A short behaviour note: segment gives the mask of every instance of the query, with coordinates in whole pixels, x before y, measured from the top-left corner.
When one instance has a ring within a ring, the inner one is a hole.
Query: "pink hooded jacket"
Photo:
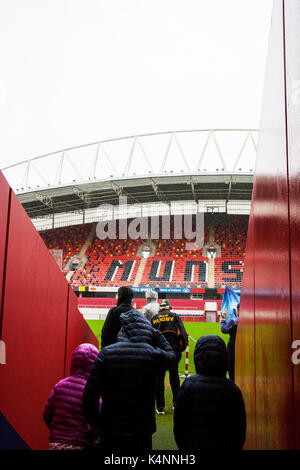
[[[89,427],[85,419],[83,412],[82,398],[87,379],[93,364],[99,352],[96,347],[89,343],[85,343],[78,346],[74,352],[71,363],[71,376],[63,379],[56,384],[52,390],[44,409],[43,416],[44,420],[50,431],[50,442],[69,444],[85,447],[88,443],[88,433]]]

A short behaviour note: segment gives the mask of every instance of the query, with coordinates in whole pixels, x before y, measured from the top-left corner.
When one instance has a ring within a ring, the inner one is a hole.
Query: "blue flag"
[[[226,323],[233,318],[236,319],[237,317],[236,308],[237,306],[240,302],[240,294],[239,294],[232,289],[231,289],[227,286],[226,285],[225,292],[223,298],[221,310],[223,312],[224,310],[227,314],[226,321]]]

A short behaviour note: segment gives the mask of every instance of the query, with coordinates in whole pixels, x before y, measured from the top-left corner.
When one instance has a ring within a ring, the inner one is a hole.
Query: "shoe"
[[[156,413],[162,415],[166,414],[165,413],[163,409],[161,408],[157,409],[156,408]]]

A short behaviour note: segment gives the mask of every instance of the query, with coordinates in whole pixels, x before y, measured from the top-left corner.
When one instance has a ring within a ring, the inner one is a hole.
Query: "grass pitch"
[[[184,325],[189,336],[189,367],[188,371],[189,375],[195,374],[195,369],[193,356],[196,342],[201,336],[206,335],[218,335],[223,338],[226,344],[227,344],[230,335],[225,335],[221,333],[220,323],[193,322],[184,322]],[[98,337],[99,343],[101,340],[100,336],[102,328],[105,320],[86,320],[95,335]],[[182,375],[185,373],[185,362],[186,354],[187,353],[183,352],[181,360],[179,364],[179,374]]]
[[[173,418],[174,412],[172,408],[173,402],[168,372],[167,371],[165,382],[165,415],[156,415],[157,430],[153,435],[153,450],[177,450],[177,446],[174,438],[173,429]],[[203,335],[217,335],[224,339],[226,345],[229,338],[229,336],[221,333],[220,323],[192,322],[184,322],[184,325],[189,336],[189,364],[188,371],[189,375],[195,374],[195,367],[193,358],[196,341]],[[86,320],[95,335],[97,336],[100,344],[101,337],[100,339],[101,331],[105,320]],[[179,364],[179,375],[185,375],[185,362],[186,354],[185,351]],[[185,379],[181,378],[181,384]]]

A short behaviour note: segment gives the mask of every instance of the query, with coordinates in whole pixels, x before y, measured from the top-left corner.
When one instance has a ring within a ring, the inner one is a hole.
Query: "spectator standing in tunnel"
[[[120,316],[122,313],[127,312],[132,309],[132,302],[134,295],[133,291],[129,287],[123,286],[118,289],[118,293],[117,306],[110,309],[108,313],[102,329],[101,336],[101,346],[102,348],[114,343],[117,342],[117,336],[119,331],[121,327]]]
[[[240,304],[237,304],[237,308],[233,310],[234,317],[226,323],[226,319],[227,315],[226,312],[222,312],[221,323],[221,330],[223,334],[229,334],[229,340],[227,344],[228,360],[228,367],[229,377],[234,383],[235,377],[235,345],[239,316],[240,308]]]
[[[225,342],[218,335],[205,335],[198,340],[195,347],[194,358],[196,374],[186,379],[183,383],[178,394],[174,417],[174,433],[176,442],[180,451],[205,451],[218,450],[223,451],[232,456],[229,452],[242,450],[246,435],[246,415],[243,397],[239,388],[230,380],[226,378],[227,366],[227,352]]]
[[[178,371],[178,365],[181,358],[181,354],[186,348],[188,336],[182,321],[178,315],[171,311],[171,303],[167,300],[162,300],[159,306],[159,313],[153,317],[151,321],[154,328],[158,330],[167,340],[176,354],[176,359],[173,365],[168,369],[169,371],[170,382],[173,398],[173,409],[175,408],[177,396],[180,388],[180,381]],[[156,392],[157,414],[164,414],[165,402],[164,391],[165,369],[161,368],[158,373],[157,379]]]
[[[141,312],[144,316],[144,317],[150,321],[151,321],[152,317],[158,313],[159,309],[159,305],[157,301],[158,297],[158,293],[156,291],[152,290],[148,290],[145,295],[146,299],[146,305],[142,308]]]

